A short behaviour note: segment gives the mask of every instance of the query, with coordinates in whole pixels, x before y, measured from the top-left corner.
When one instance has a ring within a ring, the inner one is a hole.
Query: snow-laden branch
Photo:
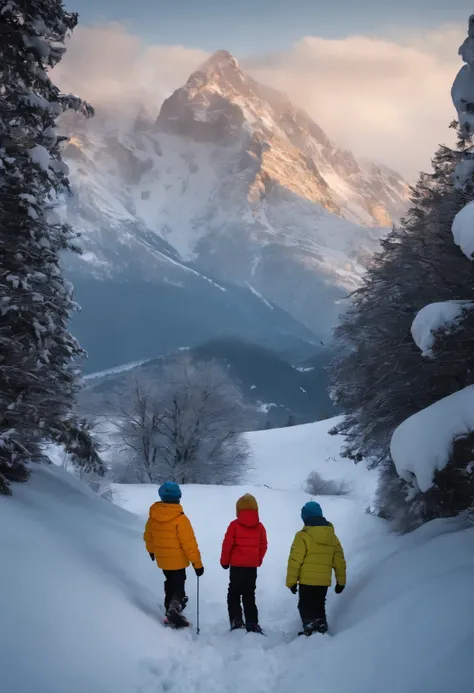
[[[472,261],[474,258],[474,202],[470,202],[457,214],[453,222],[452,229],[454,241],[460,248],[465,255]]]
[[[474,14],[469,19],[468,36],[460,47],[458,52],[465,64],[459,71],[454,81],[451,91],[452,100],[457,111],[462,135],[467,138],[470,138],[474,132]]]
[[[466,436],[474,431],[474,384],[437,402],[407,419],[396,429],[392,437],[390,451],[399,476],[409,482],[415,482],[421,492],[426,492],[433,485],[435,472],[443,470],[448,463],[456,440]]]
[[[423,357],[433,357],[432,349],[435,343],[437,333],[441,332],[446,333],[452,333],[458,329],[467,313],[474,308],[474,303],[469,301],[455,300],[439,302],[429,304],[423,307],[417,314],[412,324],[411,332],[414,342],[422,352]]]

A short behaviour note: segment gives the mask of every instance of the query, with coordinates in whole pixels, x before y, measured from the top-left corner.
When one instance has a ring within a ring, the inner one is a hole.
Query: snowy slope
[[[127,125],[102,112],[87,123],[70,114],[64,118],[63,129],[73,137],[63,153],[71,171],[73,196],[65,209],[68,220],[81,230],[85,254],[72,265],[77,272],[103,278],[139,276],[149,282],[186,283],[186,275],[193,270],[210,278],[252,288],[257,295],[278,305],[318,333],[330,331],[338,313],[336,301],[357,285],[369,258],[378,249],[381,232],[406,209],[407,186],[398,174],[381,166],[356,161],[351,153],[340,150],[306,114],[294,108],[285,96],[260,85],[239,69],[234,58],[225,52],[218,52],[163,104],[156,123],[141,116]]]
[[[186,692],[227,693],[287,693],[291,690],[319,690],[329,693],[406,693],[471,690],[474,670],[472,666],[474,557],[471,550],[474,529],[456,532],[456,523],[435,522],[404,538],[389,535],[384,522],[364,513],[365,499],[356,492],[347,498],[320,498],[328,518],[333,521],[348,558],[348,587],[342,596],[329,593],[328,614],[334,638],[294,638],[298,623],[295,599],[283,585],[287,555],[293,534],[300,526],[299,509],[307,497],[293,486],[296,478],[305,476],[308,469],[308,448],[314,448],[314,467],[322,472],[318,449],[329,452],[325,426],[289,430],[294,437],[292,455],[280,449],[280,432],[268,431],[255,449],[254,467],[263,469],[260,480],[282,485],[278,491],[262,487],[185,487],[183,502],[199,536],[206,572],[201,581],[201,635],[165,630],[161,625],[162,577],[144,550],[141,535],[148,506],[156,497],[156,489],[144,486],[119,488],[117,500],[132,513],[99,499],[58,468],[38,468],[29,483],[15,488],[15,496],[0,501],[0,549],[2,557],[0,576],[0,669],[2,673],[2,693],[128,693]],[[227,523],[233,518],[235,499],[245,490],[255,491],[270,540],[269,555],[259,573],[258,598],[262,621],[269,637],[227,632],[225,601],[227,575],[218,565],[220,545]],[[189,571],[189,617],[195,621],[196,580]],[[369,473],[360,468],[362,496],[372,483]],[[268,459],[273,458],[278,477],[271,478]],[[342,475],[344,461],[335,463]]]
[[[323,478],[347,482],[353,496],[361,500],[365,499],[369,505],[375,491],[376,475],[368,472],[362,464],[357,466],[340,457],[340,452],[343,442],[343,437],[339,435],[332,436],[328,433],[338,423],[339,417],[295,427],[275,429],[269,438],[267,430],[248,433],[247,437],[252,448],[255,462],[248,474],[248,481],[257,486],[266,485],[274,489],[297,490],[301,491],[310,472],[317,470]]]

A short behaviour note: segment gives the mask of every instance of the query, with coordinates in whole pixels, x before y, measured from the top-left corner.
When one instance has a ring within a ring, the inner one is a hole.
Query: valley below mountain
[[[194,361],[219,363],[238,387],[242,395],[242,405],[245,411],[245,430],[252,430],[295,425],[328,418],[339,413],[329,397],[327,367],[333,356],[333,350],[319,346],[310,358],[294,364],[272,350],[234,338],[224,338],[211,341],[192,349],[187,349],[141,363],[132,363],[121,368],[89,375],[80,396],[80,409],[86,415],[101,418],[105,415],[112,418],[133,401],[137,384],[151,392],[158,391],[164,370],[183,352]]]

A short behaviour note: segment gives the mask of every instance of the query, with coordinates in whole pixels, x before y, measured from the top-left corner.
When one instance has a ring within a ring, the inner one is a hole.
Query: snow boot
[[[303,624],[303,630],[297,634],[300,635],[304,635],[308,637],[316,633],[326,634],[328,628],[326,620],[322,618],[310,622]]]
[[[299,632],[298,631],[298,636],[303,636],[310,637],[315,632],[313,624],[313,622],[311,622],[303,625],[303,630]]]
[[[245,625],[243,621],[239,620],[233,620],[230,624],[230,630],[232,631],[241,629],[245,628]]]
[[[315,620],[314,623],[314,631],[319,633],[324,634],[326,633],[328,629],[328,625],[326,619],[322,618]]]
[[[182,609],[181,603],[173,599],[166,614],[165,625],[169,625],[175,628],[180,628],[189,627],[190,623],[181,613]]]
[[[263,635],[265,634],[259,624],[246,624],[246,627],[247,633],[255,633]]]

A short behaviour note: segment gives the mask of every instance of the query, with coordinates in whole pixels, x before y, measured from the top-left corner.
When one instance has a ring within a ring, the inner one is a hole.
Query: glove
[[[335,593],[337,594],[341,594],[345,588],[345,585],[336,584],[335,589]]]
[[[292,594],[296,595],[297,593],[297,586],[296,584],[289,587],[289,588],[292,593]]]
[[[150,551],[149,555],[152,561],[155,561],[155,557],[154,553],[151,553]]]
[[[228,570],[230,566],[228,565],[222,565],[222,567],[224,570]]]
[[[204,567],[198,568],[194,567],[195,572],[197,576],[197,577],[201,577],[204,573]]]

